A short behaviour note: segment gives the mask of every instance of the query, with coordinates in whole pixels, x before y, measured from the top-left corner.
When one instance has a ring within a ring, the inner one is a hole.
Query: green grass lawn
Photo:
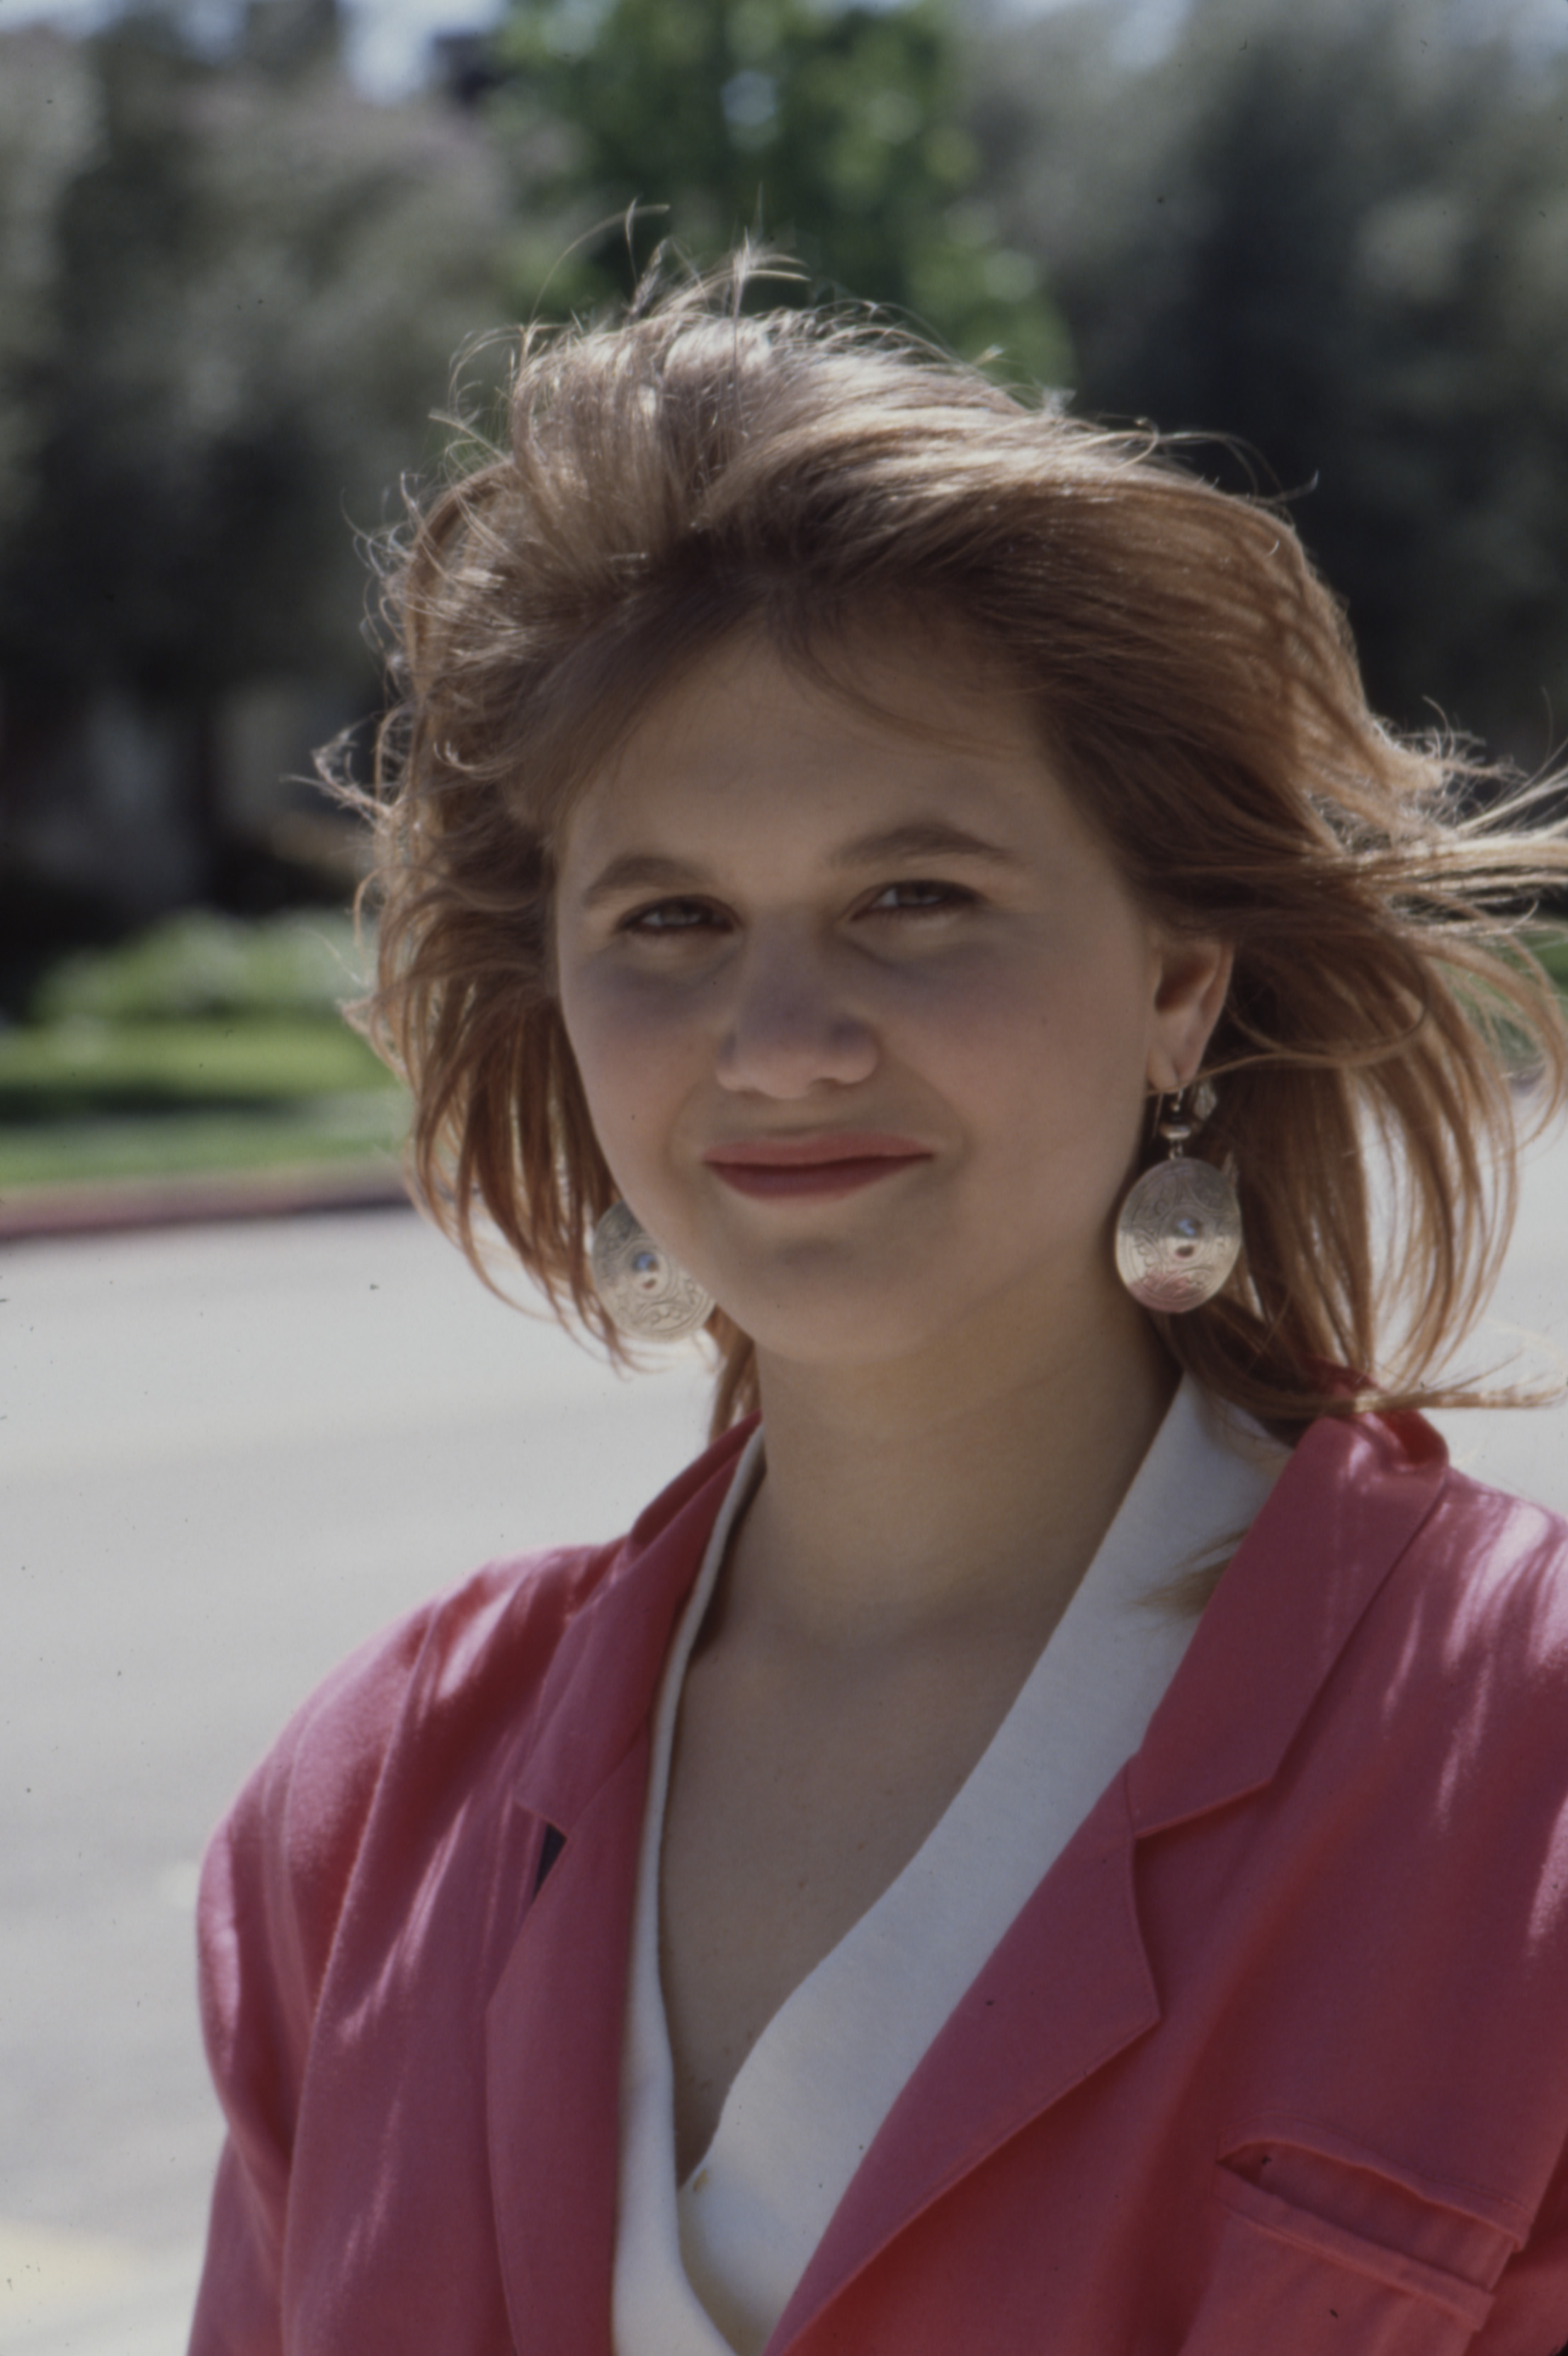
[[[393,1162],[408,1122],[405,1093],[342,1017],[339,1004],[361,987],[367,955],[345,916],[306,911],[249,923],[197,910],[177,915],[112,948],[64,958],[38,985],[24,1020],[0,1031],[0,1193],[57,1184]]]
[[[176,1118],[78,1119],[37,1130],[0,1130],[0,1196],[34,1187],[381,1162],[394,1164],[405,1124],[405,1109],[397,1098],[326,1098],[263,1113],[188,1113]]]
[[[379,1093],[397,1086],[363,1042],[340,1021],[308,1017],[108,1022],[86,1016],[0,1033],[0,1119],[7,1125],[37,1125],[105,1114],[176,1114],[199,1107],[254,1110],[323,1095]]]
[[[390,1158],[400,1146],[407,1123],[407,1100],[400,1087],[340,1019],[299,1018],[107,1022],[83,1017],[0,1032],[0,1191],[63,1183],[183,1175]]]

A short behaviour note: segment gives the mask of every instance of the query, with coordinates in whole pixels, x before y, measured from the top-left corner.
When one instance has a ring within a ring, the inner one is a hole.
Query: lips
[[[805,1137],[740,1140],[709,1148],[702,1158],[720,1179],[739,1192],[754,1197],[837,1194],[871,1183],[930,1157],[930,1150],[911,1139],[878,1132],[832,1132]]]

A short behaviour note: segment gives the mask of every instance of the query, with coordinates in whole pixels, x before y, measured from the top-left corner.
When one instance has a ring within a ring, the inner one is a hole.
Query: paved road
[[[6,1602],[0,1692],[0,2352],[16,2356],[177,2356],[219,2128],[198,2049],[191,1992],[191,1904],[196,1860],[214,1817],[294,1702],[364,1633],[486,1557],[615,1532],[701,1441],[702,1370],[686,1352],[633,1383],[608,1375],[549,1325],[523,1318],[485,1293],[450,1249],[408,1214],[384,1213],[0,1249],[0,1569]],[[1535,1164],[1498,1314],[1568,1345],[1568,1146]],[[1478,1472],[1568,1510],[1568,1413],[1445,1419],[1451,1446]]]

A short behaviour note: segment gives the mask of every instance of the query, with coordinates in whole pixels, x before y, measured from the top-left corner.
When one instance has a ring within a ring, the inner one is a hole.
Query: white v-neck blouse
[[[672,1742],[685,1671],[733,1528],[763,1469],[761,1428],[743,1449],[667,1661],[654,1719],[653,1751],[635,1899],[622,2090],[622,2135],[613,2310],[613,2356],[759,2356],[871,2141],[927,2048],[1102,1792],[1139,1745],[1197,1623],[1139,1600],[1189,1563],[1233,1544],[1259,1512],[1289,1453],[1246,1419],[1219,1408],[1185,1378],[1087,1573],[985,1753],[909,1865],[778,2009],[734,2079],[708,2152],[685,2185],[676,2185],[672,2061],[659,1973],[659,1862]]]

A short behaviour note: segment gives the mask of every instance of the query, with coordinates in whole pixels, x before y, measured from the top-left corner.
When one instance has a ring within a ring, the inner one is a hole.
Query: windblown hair
[[[412,1091],[411,1173],[432,1214],[485,1272],[482,1212],[556,1309],[620,1352],[588,1277],[587,1240],[614,1194],[552,988],[553,844],[572,798],[672,679],[739,632],[761,632],[790,659],[854,684],[830,649],[902,627],[956,623],[1030,698],[1051,757],[1146,908],[1163,923],[1234,943],[1234,982],[1206,1060],[1219,1109],[1192,1149],[1229,1167],[1243,1210],[1245,1252],[1216,1300],[1159,1326],[1174,1356],[1212,1391],[1288,1432],[1318,1412],[1517,1398],[1440,1379],[1488,1298],[1513,1216],[1520,1119],[1559,1110],[1568,1091],[1568,1036],[1553,990],[1523,939],[1540,895],[1568,876],[1568,829],[1549,816],[1551,783],[1526,787],[1440,740],[1402,740],[1369,711],[1346,623],[1275,505],[1222,493],[1187,470],[1157,435],[1108,431],[1012,392],[862,310],[741,309],[759,266],[744,253],[714,275],[672,285],[655,273],[620,319],[520,335],[504,447],[476,443],[389,543],[384,568],[400,703],[380,734],[374,790],[353,795],[375,823],[379,981],[360,1019]],[[752,1342],[718,1311],[716,1433],[756,1402]]]

